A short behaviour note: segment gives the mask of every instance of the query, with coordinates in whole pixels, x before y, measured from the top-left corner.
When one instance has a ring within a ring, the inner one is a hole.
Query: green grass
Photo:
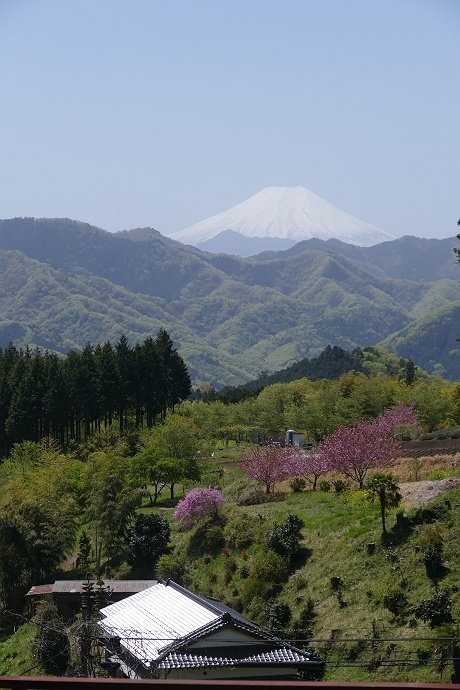
[[[0,646],[0,675],[5,675],[18,676],[27,673],[30,675],[42,675],[43,671],[39,666],[34,666],[33,649],[33,641],[36,629],[32,623],[26,623],[22,625],[12,634],[10,630],[6,630],[2,631]]]

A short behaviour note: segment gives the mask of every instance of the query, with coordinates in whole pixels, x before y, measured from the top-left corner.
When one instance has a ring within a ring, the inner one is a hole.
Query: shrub
[[[289,581],[293,588],[296,593],[307,587],[309,583],[307,577],[300,571],[296,571],[291,577]]]
[[[239,550],[246,548],[254,542],[257,529],[257,523],[255,523],[254,518],[244,514],[229,520],[225,526],[224,530],[225,540],[229,547]]]
[[[249,575],[249,568],[247,565],[243,565],[240,569],[240,576],[242,579],[246,579]]]
[[[265,553],[255,558],[250,569],[250,573],[244,584],[242,592],[242,600],[245,606],[246,606],[257,596],[267,599],[275,594],[280,589],[279,585],[287,579],[288,571],[286,559],[284,559],[273,551],[270,550]]]
[[[272,551],[267,551],[267,552],[255,558],[252,564],[251,571],[251,577],[255,577],[262,582],[283,583],[287,578],[287,565],[286,560]]]
[[[320,491],[324,492],[328,492],[330,491],[331,487],[330,483],[328,481],[322,480],[319,484],[318,486]]]
[[[250,602],[246,609],[247,616],[252,620],[258,624],[264,626],[268,625],[268,609],[266,601],[260,596],[255,596]]]
[[[439,573],[442,568],[443,552],[443,536],[441,527],[439,523],[429,524],[423,526],[420,532],[418,540],[420,547],[424,552],[423,559],[428,577],[435,578]]]
[[[452,476],[452,472],[447,471],[447,470],[440,469],[431,473],[428,478],[431,481],[443,480]]]
[[[238,506],[246,506],[257,505],[270,502],[281,502],[285,500],[285,494],[282,492],[270,493],[266,493],[262,491],[258,490],[254,490],[244,495],[238,500]]]
[[[440,572],[442,568],[443,552],[442,554],[442,549],[430,546],[425,549],[423,556],[423,560],[428,577],[435,578]]]
[[[452,617],[451,613],[452,603],[449,593],[445,590],[438,590],[432,598],[427,598],[411,608],[411,612],[415,617],[421,619],[424,623],[429,623],[431,628],[435,628],[452,621]]]
[[[389,589],[383,598],[383,604],[386,609],[392,613],[395,618],[404,618],[407,613],[409,602],[406,593],[399,587],[396,587]]]
[[[312,638],[314,622],[317,616],[315,608],[315,603],[313,599],[309,597],[302,608],[300,609],[298,617],[292,627],[294,636],[297,638]]]
[[[279,555],[291,557],[299,550],[301,537],[300,532],[304,524],[302,519],[290,513],[282,523],[274,523],[266,536],[267,547]]]
[[[158,577],[164,580],[171,579],[180,584],[182,584],[186,568],[186,560],[184,556],[173,554],[169,554],[167,555],[162,555],[157,562],[156,571]]]
[[[334,487],[334,491],[337,495],[341,493],[347,489],[347,483],[342,480],[337,480],[333,482]]]
[[[447,505],[436,504],[431,506],[422,506],[416,509],[410,518],[413,525],[419,525],[433,523],[444,519],[448,513],[449,509]]]
[[[291,622],[292,616],[292,612],[288,604],[275,602],[268,606],[268,627],[271,632],[275,634],[280,634],[284,632]]]
[[[300,477],[295,477],[290,483],[290,487],[293,492],[302,492],[306,487],[306,480]]]

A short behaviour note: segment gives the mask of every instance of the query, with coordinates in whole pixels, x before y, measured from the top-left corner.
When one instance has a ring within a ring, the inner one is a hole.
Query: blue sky
[[[112,231],[150,225],[165,234],[182,229],[237,204],[269,185],[302,185],[342,209],[397,236],[454,237],[460,212],[460,1],[451,0],[0,0],[0,219],[18,216],[71,217]]]

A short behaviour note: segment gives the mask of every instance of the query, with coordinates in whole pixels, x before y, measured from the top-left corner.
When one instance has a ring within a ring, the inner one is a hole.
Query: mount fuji
[[[363,246],[371,246],[385,241],[394,240],[394,236],[339,209],[304,187],[300,186],[290,187],[273,186],[264,189],[240,204],[180,231],[170,234],[169,238],[212,252],[223,252],[246,257],[263,251],[288,249],[300,241],[316,238],[323,240],[336,239],[348,244]]]

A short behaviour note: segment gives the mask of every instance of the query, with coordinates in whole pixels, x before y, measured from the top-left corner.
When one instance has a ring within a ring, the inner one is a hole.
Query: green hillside
[[[422,241],[411,237],[364,250],[339,243],[301,243],[290,251],[245,260],[232,256],[210,254],[175,242],[149,228],[114,234],[68,219],[24,219],[0,220],[0,347],[12,342],[17,346],[37,346],[65,354],[70,348],[81,349],[87,341],[100,343],[126,335],[133,344],[164,327],[171,335],[189,367],[194,384],[209,381],[217,388],[254,379],[262,371],[275,372],[303,359],[318,356],[328,344],[348,350],[381,343],[401,356],[410,356],[430,373],[442,366],[445,378],[454,378],[459,374],[454,354],[457,334],[445,328],[445,315],[460,298],[460,282],[450,277],[457,269],[452,257],[452,241]],[[434,357],[418,356],[418,347],[423,354],[423,342],[416,342],[419,323],[432,323],[445,343]],[[431,250],[433,260],[430,274],[423,270]],[[420,271],[416,272],[416,257],[420,258]],[[402,265],[409,260],[406,274]]]
[[[188,587],[203,595],[217,598],[253,617],[263,626],[278,625],[277,631],[302,646],[307,640],[326,662],[325,680],[380,681],[441,681],[436,666],[435,646],[431,641],[442,621],[442,595],[446,603],[445,620],[459,621],[460,601],[458,590],[460,554],[457,536],[460,525],[460,489],[453,490],[428,506],[405,508],[405,517],[398,528],[394,511],[389,514],[390,532],[383,536],[378,507],[367,504],[363,491],[341,493],[317,491],[281,494],[275,502],[263,503],[256,499],[255,487],[233,477],[229,472],[223,490],[228,502],[225,511],[226,523],[222,531],[208,524],[186,533],[176,532],[172,554],[160,561],[160,572],[165,576],[174,573]],[[290,515],[298,516],[303,522],[300,551],[289,561],[287,574],[276,579],[276,559],[266,546],[267,535],[275,522],[280,524]],[[438,574],[432,574],[424,559],[424,543],[430,536],[444,543],[443,562]],[[425,619],[421,602],[438,610],[439,618]],[[292,617],[276,621],[276,612],[283,615],[283,606]],[[263,581],[254,581],[256,571]],[[394,608],[393,600],[400,603]]]
[[[382,341],[382,345],[402,357],[412,357],[411,353],[417,353],[417,362],[422,368],[453,380],[460,379],[460,345],[457,341],[460,335],[460,302],[457,300],[432,312],[419,317],[413,321],[402,330],[389,336]]]

